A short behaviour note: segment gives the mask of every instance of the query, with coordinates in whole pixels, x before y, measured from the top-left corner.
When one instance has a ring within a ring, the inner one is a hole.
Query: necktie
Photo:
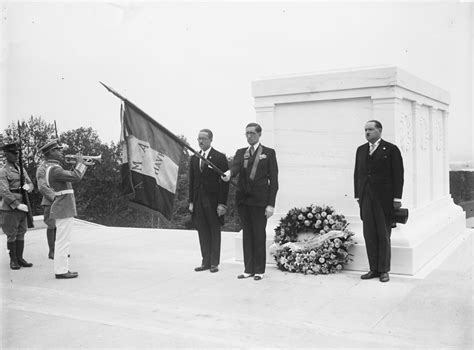
[[[374,143],[372,144],[371,142],[369,149],[369,155],[372,155],[375,150],[376,144]]]
[[[251,157],[252,155],[253,157],[254,152],[254,148],[255,147],[251,146],[249,152]]]

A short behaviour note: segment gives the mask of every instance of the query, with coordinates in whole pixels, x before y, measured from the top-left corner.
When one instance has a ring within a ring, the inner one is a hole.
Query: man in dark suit
[[[354,177],[354,193],[360,207],[360,215],[363,222],[363,231],[370,268],[369,272],[361,276],[362,279],[369,279],[379,277],[381,282],[389,281],[391,250],[390,238],[391,234],[393,210],[401,207],[401,201],[404,179],[404,171],[402,158],[399,148],[393,144],[381,139],[382,127],[381,122],[374,120],[369,120],[365,126],[365,134],[368,142],[358,147],[356,154]]]
[[[238,150],[234,157],[232,167],[223,177],[224,181],[229,181],[231,177],[239,175],[238,185],[239,189],[236,195],[236,200],[243,231],[244,273],[236,276],[240,279],[254,276],[254,280],[262,280],[265,271],[266,257],[266,229],[267,219],[273,215],[278,185],[278,168],[275,151],[260,144],[259,139],[262,132],[261,125],[254,123],[249,123],[246,128],[246,136],[249,146]]]
[[[218,272],[218,267],[220,260],[221,236],[221,227],[226,209],[226,205],[229,188],[229,184],[223,181],[215,170],[198,156],[192,155],[190,162],[189,185],[189,209],[192,214],[192,220],[198,232],[201,250],[202,260],[201,265],[195,268],[195,271],[202,271],[210,269],[212,273]],[[211,147],[213,136],[212,130],[207,129],[203,129],[199,131],[198,140],[199,146],[201,149],[200,154],[224,172],[228,170],[228,162],[225,154],[219,152]]]

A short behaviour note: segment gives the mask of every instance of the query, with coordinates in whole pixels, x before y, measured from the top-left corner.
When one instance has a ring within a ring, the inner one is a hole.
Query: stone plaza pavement
[[[392,275],[389,283],[381,283],[377,280],[361,281],[359,272],[346,271],[330,276],[309,276],[281,272],[269,264],[263,281],[239,280],[235,276],[243,271],[242,263],[234,261],[234,233],[223,233],[221,265],[218,273],[194,272],[193,268],[201,263],[196,231],[119,228],[106,227],[75,221],[70,270],[79,272],[79,278],[70,280],[55,280],[53,273],[53,261],[48,259],[45,229],[28,231],[25,252],[26,259],[34,263],[34,267],[13,271],[9,269],[5,235],[0,239],[1,305],[1,348],[249,348],[378,348],[472,349],[473,315],[472,273],[473,230],[469,230],[441,255],[446,259],[433,262],[417,277]]]

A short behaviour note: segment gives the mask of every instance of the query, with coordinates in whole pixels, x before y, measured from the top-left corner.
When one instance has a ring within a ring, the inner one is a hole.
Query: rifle
[[[27,216],[27,224],[28,228],[32,228],[34,227],[33,216],[31,210],[31,206],[29,198],[27,191],[23,189],[23,187],[25,183],[25,177],[23,164],[22,149],[21,133],[19,120],[18,122],[18,126],[19,146],[19,156],[20,178],[20,190],[22,197],[23,203],[27,205],[28,209]]]

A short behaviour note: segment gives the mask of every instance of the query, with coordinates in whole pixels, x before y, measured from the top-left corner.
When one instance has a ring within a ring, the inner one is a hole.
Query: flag
[[[163,214],[167,219],[171,219],[174,199],[177,187],[179,165],[183,150],[183,146],[172,133],[133,105],[124,100],[121,113],[122,137],[122,191],[132,202]]]

